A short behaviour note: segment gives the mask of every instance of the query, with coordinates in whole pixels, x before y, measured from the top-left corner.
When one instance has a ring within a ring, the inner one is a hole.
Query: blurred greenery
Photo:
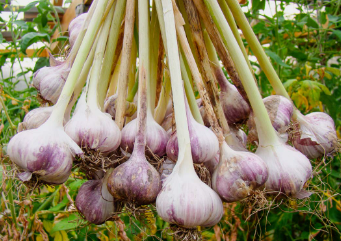
[[[38,107],[37,92],[31,85],[32,74],[39,69],[50,64],[47,58],[36,58],[44,49],[49,48],[48,43],[52,35],[59,26],[59,20],[53,16],[56,10],[49,0],[39,0],[29,4],[18,12],[24,12],[35,6],[39,13],[32,22],[26,22],[18,19],[18,13],[11,9],[9,22],[0,18],[0,28],[11,32],[13,41],[6,41],[1,33],[0,40],[8,52],[0,54],[1,77],[0,96],[4,102],[4,107],[0,103],[1,116],[0,133],[1,147],[0,154],[2,163],[0,173],[2,191],[0,197],[0,240],[7,240],[149,240],[173,240],[170,226],[158,216],[153,205],[148,206],[148,210],[136,218],[124,210],[115,221],[109,221],[102,225],[92,225],[83,220],[74,207],[74,201],[79,188],[86,181],[85,174],[75,171],[64,185],[51,186],[45,185],[33,190],[26,187],[14,177],[14,169],[6,154],[7,143],[16,131],[15,129],[28,111]],[[275,0],[276,6],[274,17],[263,14],[265,7],[274,1],[253,0],[245,13],[277,72],[297,107],[304,113],[316,111],[325,111],[334,119],[339,137],[341,124],[341,58],[340,54],[341,42],[341,29],[340,0],[321,1],[305,0],[301,1]],[[313,160],[314,176],[307,184],[307,189],[315,193],[308,199],[303,200],[285,199],[265,199],[260,195],[255,195],[246,202],[225,204],[225,213],[220,223],[214,227],[202,229],[203,240],[340,240],[341,220],[341,209],[340,186],[341,180],[340,155]],[[274,93],[264,73],[256,62],[252,62],[261,93],[264,97]],[[36,64],[33,68],[23,68],[20,64],[23,60],[22,54],[35,42],[45,43],[42,47],[35,50],[33,58]],[[299,13],[293,13],[289,19],[285,14],[285,10],[289,4],[295,4]],[[19,63],[20,73],[14,73],[14,65]],[[25,83],[26,87],[22,90],[17,89],[18,83]],[[0,13],[5,10],[6,4],[0,3]],[[56,24],[52,29],[49,25],[49,20]],[[245,46],[252,56],[251,51],[245,41]],[[5,71],[9,71],[9,77],[5,77]]]

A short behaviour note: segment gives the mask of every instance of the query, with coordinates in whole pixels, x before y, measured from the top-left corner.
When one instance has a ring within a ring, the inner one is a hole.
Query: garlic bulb
[[[72,48],[82,28],[82,26],[87,16],[87,13],[83,13],[72,20],[69,25],[69,40],[71,47]]]
[[[168,132],[170,130],[171,132],[172,126],[173,115],[172,113],[168,115],[167,115],[163,121],[161,125],[161,126],[164,130]]]
[[[77,145],[63,130],[62,126],[55,127],[49,123],[52,123],[48,121],[38,128],[20,132],[11,139],[8,145],[7,151],[11,160],[20,167],[24,172],[19,173],[18,177],[23,181],[29,181],[32,177],[33,174],[37,175],[39,179],[47,183],[54,184],[60,184],[65,182],[71,173],[72,162],[75,155],[82,155],[82,150]]]
[[[237,151],[247,151],[246,147],[247,141],[247,137],[244,131],[235,127],[236,126],[231,125],[230,127],[230,131],[229,136],[225,136],[227,144],[234,150]]]
[[[85,96],[85,91],[80,98],[78,102],[73,116],[69,122],[65,126],[65,131],[79,146],[88,148],[99,151],[104,154],[106,154],[114,151],[120,146],[121,135],[120,131],[118,127],[109,114],[101,112],[96,106],[86,103]]]
[[[25,130],[34,129],[38,128],[40,126],[47,121],[47,120],[50,116],[52,112],[54,107],[52,106],[49,106],[45,107],[40,107],[32,110],[26,114],[23,120],[22,125]],[[68,120],[66,115],[65,115],[63,124],[64,123],[65,125],[67,121]]]
[[[150,152],[160,157],[166,153],[166,147],[168,139],[168,135],[164,129],[156,122],[152,116],[149,110],[147,116],[146,140],[146,146],[147,146],[146,150],[148,154],[152,154]],[[135,119],[130,122],[122,129],[122,133],[121,148],[125,151],[132,153],[134,148],[134,144],[135,138],[137,134],[137,127],[138,119]]]
[[[105,112],[111,115],[114,120],[116,113],[116,101],[118,96],[119,95],[115,94],[106,99],[104,105],[104,112]],[[126,101],[125,114],[126,117],[131,117],[135,114],[136,110],[136,105],[132,102],[130,102]]]
[[[223,207],[222,202],[218,195],[208,186],[200,180],[196,174],[190,159],[192,158],[189,150],[185,156],[180,156],[178,162],[174,168],[172,173],[168,176],[164,182],[163,187],[157,198],[156,205],[158,214],[167,222],[176,224],[182,227],[191,228],[198,226],[213,226],[220,221],[223,214]]]
[[[228,124],[231,124],[241,122],[247,119],[250,113],[250,109],[249,105],[243,98],[240,94],[235,86],[231,84],[226,80],[225,76],[223,76],[224,79],[217,78],[221,89],[220,96],[220,101],[226,118],[228,122]]]
[[[236,151],[232,150],[224,141],[220,157],[219,165],[215,168],[212,178],[212,187],[220,196],[225,202],[233,202],[238,201],[250,195],[252,191],[264,185],[268,177],[268,171],[265,162],[258,156],[250,152]]]
[[[56,103],[59,97],[62,90],[71,68],[70,67],[69,61],[66,61],[61,64],[53,67],[44,67],[40,69],[34,74],[33,79],[33,85],[38,91],[42,98],[47,101],[51,102],[54,104]]]
[[[114,199],[112,195],[108,192],[107,185],[108,175],[107,175],[101,179],[97,180],[90,180],[84,183],[80,188],[76,197],[75,204],[80,213],[85,217],[87,221],[96,224],[102,224],[112,216],[114,212]]]
[[[160,168],[159,172],[161,175],[161,179],[162,185],[166,179],[172,172],[174,168],[175,164],[176,163],[167,158],[162,164]]]
[[[214,133],[208,128],[196,122],[192,115],[187,102],[187,100],[185,97],[186,103],[186,110],[188,126],[190,137],[192,155],[194,163],[202,163],[207,161],[213,158],[219,150],[219,145],[218,140]],[[167,144],[166,150],[168,158],[172,160],[176,160],[178,156],[179,150],[178,144],[177,135],[176,131],[172,133],[172,134]]]
[[[337,142],[337,136],[333,119],[328,115],[322,112],[315,112],[304,116],[298,112],[297,117],[297,124],[299,125],[299,129],[294,131],[291,136],[291,140],[295,148],[301,152],[305,155],[310,159],[312,159],[331,154],[335,150]]]
[[[204,163],[205,166],[209,171],[211,175],[212,176],[214,172],[214,171],[218,165],[219,164],[220,156],[220,150],[215,156],[215,157],[208,161]]]
[[[281,134],[285,133],[287,128],[290,123],[291,118],[293,114],[293,105],[291,101],[286,98],[282,96],[277,95],[273,95],[267,97],[262,100],[266,108],[270,118],[272,124],[276,131]],[[258,136],[257,131],[255,126],[254,115],[252,112],[249,119],[247,123],[248,124],[249,132],[248,138],[250,142],[258,141]]]
[[[259,145],[256,154],[264,160],[268,167],[269,176],[267,181],[265,184],[266,189],[273,191],[278,191],[284,193],[289,196],[299,198],[302,192],[304,192],[303,187],[307,180],[312,177],[312,167],[310,162],[308,158],[298,151],[292,147],[283,143],[282,144],[279,139],[278,142],[271,145]]]

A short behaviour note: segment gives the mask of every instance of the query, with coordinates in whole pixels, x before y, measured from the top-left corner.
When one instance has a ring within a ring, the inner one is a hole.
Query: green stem
[[[53,199],[58,192],[59,192],[60,188],[59,186],[44,202],[40,205],[34,213],[36,213],[40,211],[45,209],[47,206]]]
[[[138,89],[138,81],[139,83],[138,78],[139,74],[138,74],[139,72],[137,71],[135,82],[133,87],[126,100],[129,102],[133,102],[133,101]]]
[[[115,7],[114,9],[114,5],[110,10],[108,15],[103,25],[99,34],[99,40],[97,45],[91,72],[90,79],[89,90],[87,98],[87,101],[88,105],[96,108],[100,108],[100,106],[98,100],[98,88],[101,72],[102,62],[104,63],[102,69],[105,69],[105,66],[106,62],[103,62],[103,59],[106,46],[111,23],[113,18]]]
[[[235,19],[237,23],[241,29],[246,39],[257,59],[262,69],[270,82],[276,93],[285,97],[290,100],[290,96],[289,96],[277,74],[259,42],[247,20],[237,0],[228,0],[226,2],[231,10]],[[211,16],[214,17],[216,16]]]
[[[124,0],[117,0],[113,19],[111,26],[105,53],[103,63],[108,66],[112,66],[114,59],[118,40],[120,31],[120,28],[124,14],[125,7],[126,1]],[[98,86],[98,99],[101,109],[103,109],[104,101],[106,95],[111,73],[111,68],[102,68],[99,85]]]
[[[178,169],[181,175],[183,169],[187,174],[190,170],[194,171],[193,162],[191,152],[190,138],[188,129],[186,112],[184,94],[182,83],[180,63],[179,58],[179,54],[177,41],[174,14],[171,0],[162,0],[162,5],[165,28],[166,29],[165,34],[167,45],[165,43],[167,53],[171,79],[171,84],[172,88],[175,117],[177,132],[177,136],[179,147],[179,157],[176,165],[173,171]],[[180,169],[180,165],[183,167]]]
[[[246,51],[245,47],[239,32],[238,29],[238,28],[234,19],[231,11],[226,3],[226,1],[224,0],[218,0],[220,6],[231,29],[233,33],[235,38],[237,41],[240,48],[243,53],[245,60],[246,60],[251,72],[253,73],[253,70],[249,60],[248,55]]]
[[[164,71],[164,80],[162,88],[160,95],[160,98],[157,107],[155,108],[154,117],[155,121],[159,124],[161,124],[164,119],[167,110],[167,106],[169,102],[171,89],[171,84],[170,79],[169,72],[166,68]]]
[[[7,119],[11,127],[11,129],[15,131],[17,128],[13,123],[8,113],[7,108],[3,100],[2,96],[0,96],[0,103],[3,108],[4,111]]]
[[[83,66],[90,51],[92,45],[94,41],[101,22],[101,18],[105,10],[108,0],[101,0],[97,5],[95,11],[85,35],[72,67],[62,91],[60,96],[56,104],[50,117],[46,123],[50,122],[57,126],[62,126],[63,124],[64,114],[72,94],[79,75],[81,72]]]
[[[19,227],[17,223],[16,216],[15,208],[14,204],[12,188],[13,186],[13,179],[11,178],[9,179],[8,188],[9,186],[8,196],[10,208],[11,213],[13,222],[14,223],[16,228],[18,229]]]
[[[185,90],[189,105],[192,115],[197,122],[203,125],[204,125],[204,122],[200,113],[192,87],[192,86],[189,79],[187,70],[185,65],[185,61],[181,52],[180,57],[181,71],[184,83]]]
[[[251,105],[255,115],[255,119],[258,133],[259,133],[260,145],[273,145],[278,143],[278,138],[276,132],[272,126],[269,116],[265,107],[263,103],[262,98],[259,92],[256,84],[253,80],[253,77],[244,58],[242,53],[224,16],[216,0],[204,0],[205,3],[220,33],[223,39],[225,45],[227,46],[233,60],[238,73],[240,77],[246,92],[249,98]]]

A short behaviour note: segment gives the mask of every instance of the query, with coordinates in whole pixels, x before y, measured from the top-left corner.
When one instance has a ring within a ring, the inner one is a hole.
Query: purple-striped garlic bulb
[[[54,104],[56,103],[60,95],[71,68],[69,61],[64,61],[63,63],[56,66],[50,67],[44,67],[35,72],[33,79],[33,85],[38,91],[42,99],[43,99]]]
[[[79,147],[64,131],[62,125],[57,126],[51,118],[38,128],[30,130],[23,131],[15,135],[10,141],[7,148],[8,155],[13,162],[18,165],[23,172],[19,173],[18,176],[22,181],[29,181],[32,177],[32,175],[36,175],[38,179],[50,184],[60,184],[65,182],[71,173],[72,164],[75,155],[82,155],[83,153]]]
[[[139,205],[146,205],[154,202],[161,188],[161,183],[160,176],[156,169],[146,160],[145,152],[147,135],[149,131],[147,121],[149,121],[148,116],[147,103],[146,102],[147,97],[145,73],[143,61],[140,66],[138,111],[137,117],[136,121],[129,122],[128,127],[132,122],[135,126],[136,133],[134,137],[136,136],[132,154],[128,160],[124,163],[116,167],[109,177],[108,182],[108,190],[116,199]],[[122,139],[124,138],[124,134],[122,132]],[[158,140],[154,138],[154,142]]]
[[[101,179],[95,180],[90,180],[84,183],[80,188],[76,197],[75,204],[78,210],[85,218],[85,219],[91,223],[97,224],[101,224],[108,220],[113,214],[115,210],[114,205],[114,198],[109,192],[107,188],[108,174]]]
[[[207,127],[196,122],[192,115],[187,102],[187,100],[185,97],[186,105],[186,109],[187,121],[190,137],[192,155],[194,163],[203,163],[213,158],[219,150],[219,143],[217,138],[213,131],[208,128]],[[177,133],[178,132],[174,131],[171,136],[168,142],[166,147],[167,157],[174,161],[178,158],[179,149],[178,144]]]
[[[156,201],[156,206],[158,214],[167,222],[186,228],[193,228],[199,226],[208,227],[213,226],[219,222],[223,214],[223,206],[220,197],[208,186],[199,179],[194,169],[191,155],[190,144],[185,149],[185,153],[179,154],[179,158],[183,158],[177,160],[176,164],[171,174],[164,180],[162,189],[159,194]]]
[[[296,125],[299,129],[293,131],[290,136],[294,147],[305,155],[310,159],[318,158],[319,157],[328,155],[335,151],[337,143],[337,136],[333,119],[325,113],[321,112],[316,112],[305,115],[305,116],[299,113],[297,113]]]
[[[105,100],[104,107],[104,112],[105,112],[111,115],[114,120],[116,113],[116,103],[118,95],[116,93]],[[135,114],[136,110],[136,105],[132,102],[130,102],[126,101],[125,112],[125,116],[127,117],[131,117]]]
[[[286,132],[287,128],[290,123],[291,118],[293,114],[293,105],[291,101],[286,98],[282,96],[277,95],[273,95],[267,97],[262,100],[266,108],[270,118],[272,124],[274,128],[278,133],[283,134]],[[256,126],[255,127],[254,115],[255,114],[251,113],[248,122],[247,122],[249,130],[248,137],[248,141],[253,142],[258,141],[258,136]]]
[[[80,31],[81,31],[83,24],[87,16],[87,13],[83,13],[72,20],[69,25],[69,40],[71,47],[72,48],[74,44],[75,43]]]
[[[256,189],[264,185],[268,178],[268,171],[267,166],[262,159],[253,153],[241,151],[235,151],[224,142],[220,154],[220,160],[218,165],[215,169],[212,178],[212,187],[225,202],[234,202],[245,198],[251,194]]]
[[[94,105],[92,103],[88,104],[85,99],[86,93],[85,91],[80,98],[75,109],[74,114],[69,122],[65,126],[65,131],[79,146],[96,150],[104,154],[108,154],[114,151],[119,147],[121,138],[121,134],[119,129],[116,123],[112,119],[110,115],[101,111]]]
[[[160,157],[166,153],[166,148],[167,142],[169,138],[167,133],[154,119],[152,115],[148,109],[147,111],[147,115],[146,138],[146,148],[147,154],[152,155],[152,154],[156,155]],[[121,148],[125,151],[132,153],[134,149],[134,144],[137,133],[137,129],[138,119],[135,119],[130,122],[122,129],[122,133]]]

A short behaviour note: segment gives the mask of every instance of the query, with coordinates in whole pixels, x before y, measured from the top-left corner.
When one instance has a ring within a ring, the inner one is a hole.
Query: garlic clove
[[[71,47],[72,48],[74,44],[75,43],[80,31],[81,31],[82,27],[83,24],[86,18],[87,14],[88,13],[83,13],[72,20],[69,25],[69,40]]]
[[[115,168],[108,180],[108,190],[115,198],[139,205],[146,205],[154,202],[161,188],[161,182],[159,173],[155,169],[146,159],[143,152],[138,151],[134,151],[132,155],[127,162],[124,163]]]
[[[114,151],[120,146],[121,135],[120,131],[118,127],[109,114],[101,112],[99,109],[88,105],[85,101],[85,94],[80,99],[78,103],[73,116],[69,122],[65,126],[65,131],[79,146],[88,148],[99,151],[104,154],[106,154]]]
[[[248,151],[246,147],[247,143],[247,137],[244,131],[235,127],[232,124],[230,127],[230,132],[229,136],[225,136],[225,139],[227,143],[233,150],[238,151]]]
[[[36,88],[43,99],[54,104],[57,102],[66,80],[71,69],[67,60],[64,63],[53,67],[44,67],[40,69],[34,74],[33,79],[33,86]]]
[[[118,96],[119,95],[115,94],[106,99],[104,105],[104,112],[105,112],[111,115],[112,119],[115,119],[116,111],[116,100]],[[126,101],[125,112],[125,116],[127,117],[131,117],[135,114],[137,109],[136,105],[132,102],[130,102]]]
[[[328,115],[322,112],[315,112],[304,116],[302,114],[298,114],[297,119],[297,123],[299,126],[299,130],[294,130],[291,134],[291,140],[295,148],[301,152],[305,155],[310,159],[314,159],[323,156],[331,154],[335,150],[337,142],[337,136],[333,119]]]
[[[265,184],[266,189],[272,191],[281,192],[289,196],[294,197],[299,194],[302,190],[304,185],[308,179],[312,177],[312,167],[310,162],[308,158],[298,151],[292,147],[283,143],[275,143],[274,145],[270,145],[264,146],[260,145],[255,153],[264,160],[268,167],[269,175],[267,182]]]
[[[289,126],[291,118],[293,114],[293,105],[291,101],[286,98],[282,96],[277,95],[273,95],[267,97],[262,100],[266,108],[270,118],[272,124],[276,131],[283,135],[287,131],[287,127]],[[249,133],[248,138],[250,142],[258,141],[258,136],[254,119],[254,115],[252,112],[249,119],[247,123],[249,129]]]
[[[250,195],[252,191],[264,185],[268,177],[268,171],[266,163],[258,156],[250,152],[234,151],[224,142],[222,148],[219,164],[215,169],[212,178],[212,187],[225,202],[234,202],[245,198]]]
[[[19,177],[26,181],[30,179],[30,173],[38,176],[39,180],[41,180],[51,184],[60,184],[65,182],[71,173],[72,164],[74,156],[83,154],[82,150],[77,145],[64,131],[62,127],[56,128],[52,128],[47,122],[38,128],[21,132],[15,135],[9,142],[7,150],[10,159],[22,169],[25,173],[23,174],[19,174]]]
[[[169,138],[167,132],[159,125],[157,123],[150,114],[147,114],[146,142],[146,150],[148,154],[150,151],[154,154],[160,157],[166,153],[166,148],[167,142]],[[130,122],[122,129],[122,133],[121,148],[129,153],[133,153],[135,139],[137,132],[137,123],[138,119],[135,119]]]
[[[77,195],[76,199],[75,204],[80,213],[91,223],[97,224],[102,224],[112,216],[115,210],[114,207],[114,199],[112,195],[108,192],[107,185],[107,177],[97,180],[91,180],[84,183],[80,188]]]

